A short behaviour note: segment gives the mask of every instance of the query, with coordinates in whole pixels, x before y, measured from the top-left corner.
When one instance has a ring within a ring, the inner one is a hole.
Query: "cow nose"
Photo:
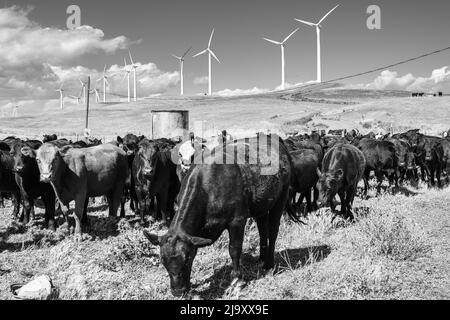
[[[18,173],[21,173],[23,171],[23,167],[21,166],[17,166],[15,171]]]
[[[399,162],[399,167],[405,167],[406,163],[401,162],[400,164]]]
[[[51,173],[42,173],[41,175],[41,179],[39,179],[43,182],[47,182],[46,183],[50,182],[52,175]]]
[[[143,171],[145,175],[150,175],[152,173],[153,169],[151,168],[145,168]]]

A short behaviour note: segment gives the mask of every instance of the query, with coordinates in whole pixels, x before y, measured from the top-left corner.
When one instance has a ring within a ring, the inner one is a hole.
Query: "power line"
[[[351,75],[329,80],[319,83],[313,84],[306,86],[306,88],[310,87],[312,91],[316,85],[317,86],[335,82],[344,80],[361,76],[369,74],[380,71],[383,71],[389,68],[396,67],[396,66],[404,64],[417,60],[433,55],[449,50],[450,50],[450,46],[445,48],[437,50],[412,58],[400,61],[396,63],[381,67],[367,71]]]

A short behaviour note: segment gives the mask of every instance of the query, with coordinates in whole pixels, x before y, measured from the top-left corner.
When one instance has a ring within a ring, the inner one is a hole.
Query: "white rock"
[[[47,300],[51,298],[52,292],[52,284],[51,280],[48,276],[45,275],[38,277],[24,286],[17,290],[16,293],[17,294],[16,298],[26,300]]]

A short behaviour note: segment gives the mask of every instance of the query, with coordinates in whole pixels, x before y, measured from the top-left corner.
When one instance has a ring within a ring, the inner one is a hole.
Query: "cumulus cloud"
[[[75,61],[88,54],[110,54],[126,48],[132,43],[124,35],[109,39],[105,38],[104,31],[88,26],[82,26],[73,30],[67,30],[41,26],[29,18],[32,7],[23,8],[16,6],[11,7],[0,9],[0,93],[2,97],[7,98],[19,97],[24,100],[46,99],[55,97],[55,90],[63,83],[68,95],[78,95],[81,88],[78,79],[84,79],[90,74],[94,86],[99,84],[94,81],[102,76],[103,70],[90,69],[83,66],[74,66]],[[154,63],[138,63],[138,88],[140,96],[162,93],[177,84],[179,80],[179,72],[164,72],[158,69]],[[126,81],[122,84],[123,74],[121,74],[119,79],[110,77],[111,90],[119,94],[127,94]],[[108,68],[108,75],[123,71],[122,66],[115,65]]]
[[[396,90],[419,91],[442,91],[449,87],[450,83],[450,72],[448,66],[441,67],[443,68],[433,70],[429,77],[417,77],[410,73],[401,76],[396,72],[388,70],[383,71],[374,81],[364,86],[365,87],[370,89],[385,90]]]
[[[196,85],[201,85],[208,84],[209,77],[207,76],[200,76],[202,77],[198,77],[194,78],[193,83]]]
[[[267,89],[262,89],[255,87],[251,89],[235,89],[233,90],[229,89],[225,89],[214,93],[215,95],[228,97],[230,96],[234,96],[251,95],[265,93],[271,91]]]

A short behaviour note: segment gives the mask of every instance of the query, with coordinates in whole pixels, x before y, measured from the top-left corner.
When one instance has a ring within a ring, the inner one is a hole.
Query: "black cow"
[[[433,187],[435,184],[435,176],[437,180],[438,187],[441,187],[441,174],[443,166],[444,151],[441,138],[430,136],[425,136],[423,135],[418,138],[418,143],[416,151],[416,157],[421,168],[422,174],[422,178],[425,182],[425,173],[428,177],[428,181]]]
[[[417,169],[415,163],[415,156],[414,151],[410,144],[405,139],[399,139],[391,138],[386,140],[394,144],[397,161],[397,175],[400,179],[401,184],[405,179],[405,177],[412,177],[417,178]]]
[[[13,208],[13,215],[16,220],[19,216],[21,197],[19,186],[17,184],[15,179],[14,168],[14,160],[10,153],[5,151],[0,151],[0,192],[5,193],[10,193],[12,198]]]
[[[150,211],[150,202],[155,196],[157,200],[157,209],[154,213],[154,218],[156,221],[160,212],[162,219],[166,224],[173,217],[174,211],[174,202],[179,190],[180,183],[176,171],[176,165],[172,160],[172,150],[175,146],[174,142],[170,143],[168,139],[163,139],[152,141],[145,139],[139,143],[139,148],[132,164],[132,174],[135,186],[135,193],[137,197],[137,213],[140,214],[141,222],[144,223],[144,215]]]
[[[341,215],[346,218],[354,219],[352,208],[353,203],[357,190],[357,186],[360,180],[364,178],[364,173],[366,166],[366,161],[364,155],[359,149],[352,145],[348,144],[338,144],[328,151],[324,158],[322,165],[322,171],[318,170],[319,179],[317,186],[319,193],[319,204],[331,206],[334,211],[333,200],[337,193],[341,200]]]
[[[45,226],[55,231],[55,223],[54,219],[55,213],[55,203],[56,197],[52,186],[48,183],[44,183],[40,181],[40,174],[37,162],[36,160],[35,149],[39,149],[40,145],[34,145],[35,148],[30,147],[28,142],[23,142],[15,145],[11,153],[14,158],[14,162],[15,180],[20,189],[24,208],[24,224],[28,223],[30,220],[30,213],[33,212],[32,219],[34,219],[34,200],[41,197],[45,206]]]
[[[278,234],[282,214],[288,200],[291,181],[291,163],[289,153],[282,140],[275,135],[271,137],[279,143],[259,144],[259,153],[257,139],[227,143],[225,153],[230,162],[224,165],[220,146],[205,159],[205,163],[192,165],[183,181],[178,199],[179,208],[166,235],[160,237],[144,231],[145,236],[155,245],[161,245],[161,260],[169,274],[172,293],[176,296],[182,296],[189,291],[192,264],[198,249],[213,244],[226,229],[229,233],[229,250],[233,266],[231,277],[241,278],[240,261],[246,223],[249,218],[256,218],[260,239],[260,260],[264,262],[264,269],[271,269],[274,265],[275,244]],[[236,149],[250,151],[236,153]],[[260,135],[260,141],[269,137]]]
[[[43,143],[45,143],[58,140],[58,138],[56,134],[53,134],[49,135],[44,135],[43,138]]]
[[[316,186],[318,179],[317,171],[321,166],[321,161],[315,150],[306,149],[290,151],[292,159],[292,166],[293,182],[292,187],[294,202],[295,200],[295,193],[300,193],[300,197],[297,203],[297,207],[301,205],[304,199],[306,199],[308,214],[319,207],[317,206],[318,192]],[[313,201],[311,201],[311,195],[313,189],[314,193]]]
[[[364,180],[365,186],[364,195],[367,196],[369,175],[371,171],[374,171],[378,182],[377,188],[377,192],[380,193],[384,174],[388,178],[391,186],[394,179],[396,187],[398,187],[397,164],[397,158],[394,144],[388,141],[382,141],[368,138],[364,138],[355,145],[361,150],[365,157],[366,162],[366,166],[364,174]]]

